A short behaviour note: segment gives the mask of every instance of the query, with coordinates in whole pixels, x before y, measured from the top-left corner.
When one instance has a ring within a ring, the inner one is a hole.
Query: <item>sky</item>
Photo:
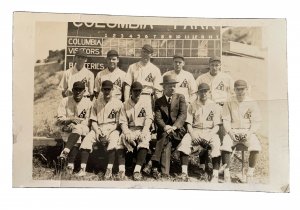
[[[44,59],[47,58],[49,50],[59,50],[64,49],[66,48],[67,40],[67,22],[37,22],[36,25],[36,60],[40,59]]]

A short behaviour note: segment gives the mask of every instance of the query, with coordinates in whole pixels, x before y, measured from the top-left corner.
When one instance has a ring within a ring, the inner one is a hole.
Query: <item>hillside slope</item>
[[[55,136],[58,134],[56,126],[54,126],[56,119],[57,112],[57,108],[61,99],[61,91],[57,88],[60,81],[62,77],[63,69],[63,64],[55,63],[51,64],[41,65],[35,67],[34,77],[34,116],[33,136]]]

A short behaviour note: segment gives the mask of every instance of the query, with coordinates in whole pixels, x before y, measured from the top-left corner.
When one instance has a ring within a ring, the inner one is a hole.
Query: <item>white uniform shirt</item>
[[[108,80],[112,82],[113,84],[112,96],[117,98],[121,100],[122,94],[122,87],[126,74],[127,73],[123,71],[118,68],[114,69],[112,72],[107,68],[97,73],[95,80],[95,86],[94,90],[100,94],[99,96],[100,98],[102,94],[101,90],[101,86],[103,81]]]
[[[225,121],[223,122],[227,121],[231,124],[231,128],[236,129],[234,128],[245,129],[250,129],[252,124],[255,123],[260,123],[261,119],[261,117],[259,109],[256,101],[252,100],[250,97],[246,96],[245,100],[242,102],[238,102],[236,96],[234,96],[226,103],[225,103],[223,107],[222,118]]]
[[[198,97],[189,107],[188,110],[186,122],[192,125],[193,128],[205,129],[209,128],[210,129],[217,125],[221,123],[220,109],[218,105],[216,103],[209,99],[208,98],[204,106]]]
[[[209,71],[206,73],[201,75],[196,79],[196,83],[198,87],[201,83],[207,83],[210,87],[211,94],[210,98],[214,101],[219,103],[219,102],[223,103],[227,101],[227,99],[231,97],[231,96],[234,92],[234,82],[232,78],[227,74],[222,72],[218,72],[217,76],[212,76]]]
[[[85,85],[85,91],[84,95],[91,95],[93,94],[94,84],[94,74],[89,70],[84,67],[79,71],[77,70],[75,66],[65,71],[63,75],[62,79],[59,85],[59,89],[60,89],[64,91],[68,89],[70,91],[72,91],[73,85],[75,82],[80,81],[84,83]]]
[[[144,87],[143,92],[144,93],[151,94],[156,90],[162,91],[162,86],[159,84],[163,81],[162,80],[160,69],[150,62],[148,62],[144,67],[140,62],[136,62],[136,63],[130,65],[127,72],[124,82],[131,86],[132,83],[136,81],[140,82],[143,86]]]
[[[119,121],[119,117],[122,106],[122,102],[118,99],[114,98],[112,98],[106,103],[103,98],[99,98],[96,100],[95,101],[91,111],[91,115],[90,119],[97,122],[99,124],[97,125],[111,124],[115,125],[117,127]]]
[[[77,103],[74,99],[73,96],[71,96],[63,98],[58,108],[58,119],[61,120],[66,120],[69,118],[73,117],[82,118],[84,119],[81,124],[88,124],[88,120],[90,116],[91,111],[92,103],[89,98],[82,98],[80,102]]]
[[[144,101],[139,100],[136,104],[131,98],[124,102],[122,109],[121,108],[120,121],[119,119],[120,124],[126,124],[129,128],[132,127],[143,127],[147,118],[153,120],[153,114],[152,107],[147,103],[142,102]]]
[[[174,69],[163,74],[163,78],[166,75],[174,75],[178,83],[176,85],[176,93],[184,95],[187,103],[190,102],[190,99],[193,94],[197,92],[198,88],[195,80],[193,75],[191,73],[184,70],[181,70],[179,74],[176,73]]]

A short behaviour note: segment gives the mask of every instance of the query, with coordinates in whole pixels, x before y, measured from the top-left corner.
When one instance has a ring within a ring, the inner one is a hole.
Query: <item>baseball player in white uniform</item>
[[[74,82],[72,90],[73,95],[68,97],[63,98],[58,108],[58,116],[57,121],[60,126],[62,131],[61,135],[66,144],[60,156],[61,161],[65,161],[68,158],[67,172],[70,174],[74,171],[74,162],[79,149],[80,144],[82,139],[86,136],[89,131],[88,122],[90,116],[90,112],[92,104],[88,98],[84,98],[83,95],[85,91],[85,84],[81,82]]]
[[[120,118],[119,122],[121,126],[122,132],[120,139],[118,152],[119,172],[119,179],[123,180],[125,176],[125,150],[132,153],[134,148],[137,148],[137,159],[136,164],[134,170],[133,179],[137,181],[142,181],[141,168],[145,161],[147,153],[149,149],[149,144],[151,137],[150,127],[153,121],[152,107],[147,103],[139,99],[143,88],[142,84],[138,82],[133,82],[131,86],[131,98],[126,101],[123,106],[121,110]]]
[[[192,147],[192,151],[196,149],[203,149],[208,150],[212,158],[213,169],[213,173],[212,182],[218,182],[218,172],[220,165],[220,139],[217,133],[219,129],[220,119],[220,110],[217,104],[208,98],[207,94],[210,88],[208,84],[204,83],[200,83],[198,90],[198,96],[196,100],[189,106],[188,110],[187,121],[186,119],[188,132],[183,139],[191,142]],[[200,169],[204,172],[205,168],[205,162],[201,162],[203,160],[202,156],[199,156],[200,162]]]
[[[133,82],[137,81],[141,83],[142,84],[144,88],[141,94],[141,98],[145,98],[143,100],[152,102],[153,105],[153,100],[161,97],[162,91],[162,87],[160,84],[162,80],[160,69],[150,62],[151,57],[154,51],[153,50],[152,46],[151,46],[147,44],[145,45],[144,45],[141,51],[141,57],[140,61],[130,65],[127,72],[124,82],[126,83],[125,87],[124,96],[125,101],[130,98],[130,86],[131,86]],[[153,98],[154,95],[154,99]]]
[[[73,83],[79,81],[83,82],[85,84],[85,88],[84,97],[88,97],[92,100],[93,96],[94,86],[94,74],[84,66],[86,61],[87,61],[87,54],[82,50],[78,50],[75,55],[75,65],[71,68],[65,71],[62,78],[58,88],[63,91],[62,92],[62,96],[64,97],[72,95],[72,91]]]
[[[211,99],[220,105],[223,106],[227,99],[231,97],[231,96],[234,92],[234,86],[233,88],[234,81],[229,75],[221,71],[221,61],[219,57],[211,57],[209,60],[209,72],[206,73],[199,76],[196,80],[197,86],[198,86],[202,83],[207,83],[210,87],[210,94],[209,98]]]
[[[91,114],[90,119],[92,123],[92,128],[85,138],[81,145],[81,171],[76,175],[81,176],[85,176],[86,165],[88,160],[89,154],[92,151],[94,143],[98,142],[102,144],[107,147],[108,155],[108,164],[104,178],[107,180],[112,178],[112,169],[115,159],[115,154],[117,147],[119,139],[120,132],[117,128],[119,124],[119,117],[122,106],[122,102],[120,100],[113,97],[112,96],[113,83],[107,80],[102,82],[102,86],[101,90],[104,97],[99,98],[95,101],[91,110]]]
[[[163,74],[163,76],[168,75],[174,75],[178,83],[176,85],[176,91],[174,92],[184,95],[187,103],[193,102],[197,96],[196,94],[197,92],[197,85],[193,75],[189,72],[183,70],[183,68],[185,64],[184,58],[182,55],[178,54],[173,56],[174,70],[169,71]]]
[[[108,66],[104,70],[99,72],[96,76],[95,81],[95,89],[94,87],[95,94],[98,98],[98,94],[101,93],[101,85],[103,81],[108,80],[112,82],[113,84],[112,96],[118,98],[120,101],[122,98],[122,94],[123,82],[125,78],[126,73],[120,69],[118,68],[119,58],[118,52],[114,50],[109,50],[111,51],[108,51],[106,60]]]
[[[224,105],[222,115],[223,123],[227,134],[224,138],[223,143],[220,148],[222,155],[222,160],[226,167],[224,173],[224,182],[230,182],[230,173],[229,169],[230,165],[230,156],[232,152],[232,147],[237,144],[241,143],[248,147],[248,151],[250,151],[249,162],[249,166],[247,174],[247,181],[250,182],[253,180],[253,176],[254,170],[256,163],[258,154],[261,149],[260,141],[258,139],[256,133],[260,126],[261,118],[260,112],[256,101],[255,101],[246,95],[248,86],[245,80],[237,80],[234,84],[234,90],[236,95],[234,96]]]

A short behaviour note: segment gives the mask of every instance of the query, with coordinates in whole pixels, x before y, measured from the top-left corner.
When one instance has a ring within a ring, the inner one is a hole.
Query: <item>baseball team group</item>
[[[253,182],[254,172],[261,146],[256,133],[260,126],[261,117],[257,102],[250,97],[248,93],[249,84],[242,78],[234,81],[231,76],[221,70],[221,61],[219,57],[210,57],[209,62],[209,71],[196,78],[189,72],[184,69],[185,59],[180,53],[173,56],[174,70],[168,71],[162,75],[160,69],[151,62],[153,47],[147,44],[142,47],[139,61],[130,65],[126,72],[118,68],[119,56],[116,50],[109,50],[106,57],[107,67],[94,77],[93,73],[85,67],[88,56],[84,51],[80,50],[75,54],[73,67],[65,71],[59,86],[63,97],[58,107],[57,124],[60,128],[62,137],[65,142],[64,148],[59,157],[59,161],[65,161],[66,165],[64,169],[66,173],[81,177],[87,176],[86,172],[89,156],[98,145],[104,146],[108,161],[103,180],[127,180],[126,154],[135,153],[135,160],[132,175],[132,180],[141,181],[147,176],[158,179],[171,177],[170,172],[172,153],[176,150],[180,161],[181,173],[176,174],[176,179],[183,181],[189,181],[188,168],[191,154],[199,160],[199,171],[197,179],[203,179],[208,177],[207,167],[211,170],[208,181],[215,183],[224,182],[231,183],[231,171],[232,153],[237,145],[241,144],[245,146],[249,152],[249,163],[244,181],[249,183]],[[80,170],[74,170],[74,163],[78,154],[80,158]],[[117,172],[112,170],[116,162],[118,166]],[[222,167],[223,176],[219,176]]]

